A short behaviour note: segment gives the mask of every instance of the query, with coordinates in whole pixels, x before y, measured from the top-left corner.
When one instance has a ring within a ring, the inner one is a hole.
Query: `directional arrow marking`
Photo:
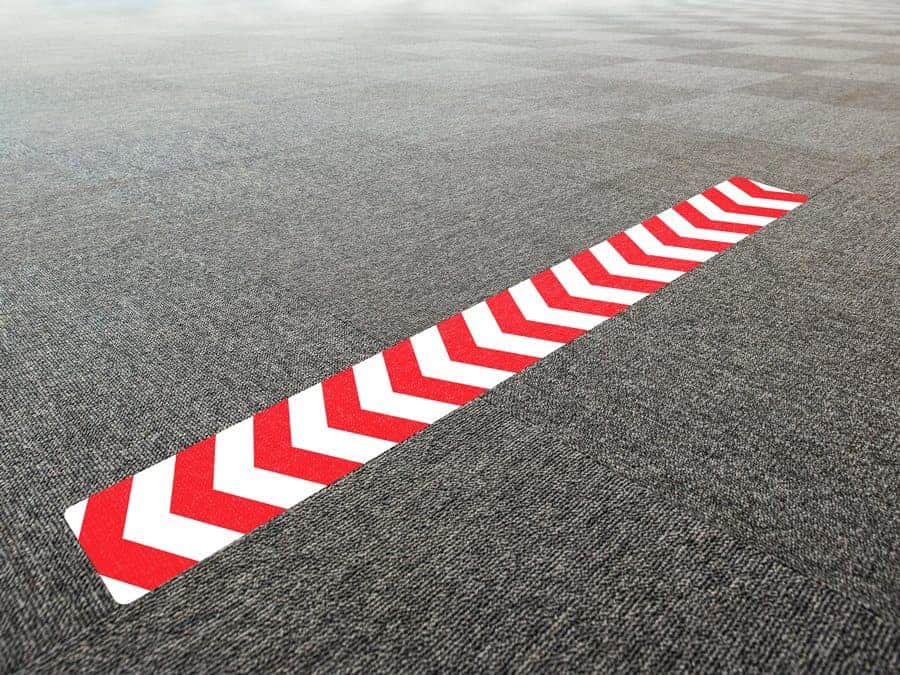
[[[130,603],[337,480],[603,322],[806,201],[806,197],[742,177],[733,177],[537,274],[297,394],[69,507],[64,517],[113,598],[119,603]]]

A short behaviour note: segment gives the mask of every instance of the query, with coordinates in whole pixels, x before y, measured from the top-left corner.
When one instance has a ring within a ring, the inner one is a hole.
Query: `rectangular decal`
[[[247,533],[561,347],[806,201],[807,197],[736,176],[599,243],[375,355],[69,507],[64,516],[116,602],[129,603],[175,577]]]

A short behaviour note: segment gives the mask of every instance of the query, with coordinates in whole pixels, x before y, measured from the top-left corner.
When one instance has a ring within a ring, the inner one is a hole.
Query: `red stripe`
[[[568,343],[586,332],[580,329],[533,321],[526,319],[508,291],[504,291],[487,299],[486,302],[498,325],[504,333],[547,340],[562,343]]]
[[[360,407],[354,372],[351,367],[321,382],[328,426],[332,428],[360,434],[398,443],[427,427],[426,423],[365,410]]]
[[[462,406],[487,391],[485,388],[428,377],[423,375],[419,366],[410,340],[406,339],[382,352],[392,387],[395,392]]]
[[[697,228],[745,234],[751,234],[759,230],[763,226],[759,226],[719,221],[713,221],[708,218],[689,202],[685,201],[674,206],[673,209],[693,225]]]
[[[658,216],[653,216],[642,223],[647,230],[663,244],[669,246],[674,246],[707,251],[720,252],[729,248],[732,244],[728,242],[711,241],[707,240],[685,237],[679,235],[667,224]]]
[[[253,419],[254,445],[254,465],[258,468],[326,485],[330,484],[359,467],[360,463],[311,451],[293,447],[291,441],[289,410],[288,400],[284,400],[267,409],[256,414]]]
[[[151,547],[122,539],[133,477],[129,477],[88,498],[79,539],[79,543],[99,574],[146,589],[151,590],[180,574],[194,565],[196,561]]]
[[[548,269],[530,278],[533,284],[548,306],[559,309],[607,317],[611,317],[628,308],[628,305],[576,297],[569,294],[552,270]]]
[[[437,327],[451,360],[458,362],[465,363],[513,372],[518,372],[538,361],[537,357],[484,348],[477,345],[474,340],[462,314],[457,314],[439,323]]]
[[[700,262],[665,257],[661,256],[648,255],[635,244],[626,233],[622,232],[611,237],[608,241],[629,264],[661,268],[685,272],[697,266]]]
[[[722,210],[730,213],[759,216],[773,218],[777,218],[787,213],[787,210],[743,205],[737,203],[727,196],[715,188],[710,188],[702,193],[703,195]]]
[[[591,285],[628,290],[645,293],[653,293],[667,284],[659,281],[639,279],[610,274],[603,265],[590,250],[585,250],[572,257],[572,261]]]
[[[734,176],[729,181],[752,197],[804,203],[808,200],[808,197],[802,194],[779,191],[771,191],[760,187],[746,178],[738,176]]]
[[[231,530],[247,533],[281,513],[284,509],[227,493],[214,490],[213,485],[215,454],[215,437],[211,437],[176,454],[170,511],[174,514],[201,521]]]

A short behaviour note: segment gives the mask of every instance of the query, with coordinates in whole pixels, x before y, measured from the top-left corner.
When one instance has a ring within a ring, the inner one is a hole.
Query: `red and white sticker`
[[[64,514],[83,549],[117,603],[129,603],[170,580],[222,548],[596,326],[806,201],[807,197],[736,176],[678,204],[331,377],[71,506]]]

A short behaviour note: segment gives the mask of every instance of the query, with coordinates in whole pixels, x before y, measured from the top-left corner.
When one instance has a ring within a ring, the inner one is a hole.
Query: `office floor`
[[[166,3],[124,12],[45,6],[23,23],[7,12],[0,51],[0,664],[4,671],[289,669],[331,671],[900,669],[900,306],[900,10],[891,2],[762,2],[731,5],[703,2],[621,2],[593,12],[423,13],[408,3],[380,12],[326,15],[285,9],[171,11]],[[735,173],[810,196],[810,202],[130,606],[111,600],[61,517],[68,505]]]

